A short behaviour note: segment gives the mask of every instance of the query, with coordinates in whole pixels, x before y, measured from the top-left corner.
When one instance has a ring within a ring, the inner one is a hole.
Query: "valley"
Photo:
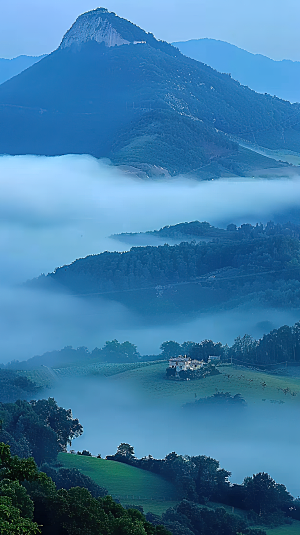
[[[170,43],[152,33],[150,16],[144,29],[134,22],[144,20],[135,15],[132,22],[103,7],[88,6],[86,12],[76,13],[76,5],[68,6],[68,20],[62,16],[70,0],[66,0],[56,12],[55,2],[46,16],[45,5],[30,11],[30,17],[55,17],[56,45],[35,56],[29,54],[0,61],[0,531],[5,535],[294,535],[300,531],[299,469],[300,335],[300,107],[296,97],[284,101],[263,88],[281,87],[284,99],[288,88],[276,73],[290,73],[290,95],[296,95],[297,62],[274,61],[211,38]],[[155,16],[171,31],[176,5],[164,13],[163,3]],[[27,14],[15,8],[15,29],[22,38]],[[0,38],[0,52],[13,34],[7,31]],[[183,5],[180,14],[182,36],[187,7]],[[255,40],[264,26],[256,17]],[[194,56],[205,46],[207,56]],[[191,29],[194,8],[189,5]],[[251,31],[251,17],[243,27]],[[231,29],[225,17],[221,27]]]

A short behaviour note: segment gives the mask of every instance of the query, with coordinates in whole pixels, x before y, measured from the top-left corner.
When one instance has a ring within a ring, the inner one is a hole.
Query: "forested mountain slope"
[[[100,7],[79,17],[56,51],[0,87],[0,153],[56,155],[70,153],[87,153],[99,157],[109,157],[116,164],[129,165],[148,170],[151,166],[161,167],[170,173],[189,172],[216,163],[215,173],[243,173],[243,163],[249,151],[241,150],[229,138],[233,136],[256,142],[265,147],[297,150],[300,138],[300,106],[259,94],[241,85],[226,74],[221,74],[207,66],[184,56],[174,47],[156,39],[128,21]],[[273,166],[273,160],[257,155],[256,160],[247,163],[247,168]]]
[[[87,297],[100,295],[140,307],[144,314],[149,306],[155,312],[159,303],[178,310],[195,310],[215,304],[249,297],[262,300],[276,306],[300,306],[300,243],[296,233],[282,227],[242,225],[241,230],[235,229],[233,224],[233,230],[224,231],[224,238],[219,237],[207,242],[183,242],[178,245],[135,247],[125,253],[107,252],[79,259],[69,265],[58,268],[52,273],[34,280],[29,284],[34,287],[58,288],[62,291],[83,295]]]

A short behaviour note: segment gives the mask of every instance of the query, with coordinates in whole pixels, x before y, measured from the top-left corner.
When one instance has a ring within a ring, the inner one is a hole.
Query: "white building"
[[[205,363],[204,362],[204,361],[193,360],[189,357],[179,355],[181,356],[170,358],[169,361],[169,368],[175,368],[176,374],[177,375],[181,371],[189,371],[187,370],[193,371],[202,368]]]

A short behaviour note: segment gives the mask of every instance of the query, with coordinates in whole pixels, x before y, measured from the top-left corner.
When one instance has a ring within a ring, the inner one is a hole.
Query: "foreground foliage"
[[[35,535],[39,533],[45,535],[55,534],[64,535],[168,535],[168,531],[164,527],[151,525],[140,512],[132,509],[125,510],[121,505],[117,504],[108,496],[104,498],[94,498],[87,489],[79,487],[73,487],[68,490],[64,489],[57,490],[53,481],[45,474],[39,471],[33,459],[20,459],[16,456],[12,457],[9,446],[0,442],[0,534],[5,535]]]
[[[56,459],[58,452],[66,450],[67,446],[71,444],[72,439],[77,437],[82,434],[83,429],[77,418],[72,417],[72,411],[59,407],[53,398],[48,399],[34,400],[30,402],[19,400],[14,403],[0,403],[0,418],[2,422],[2,428],[0,431],[0,440],[10,445],[12,453],[26,458],[32,456],[38,465],[44,462],[50,462]]]
[[[246,477],[241,485],[230,484],[229,479],[231,473],[221,468],[218,460],[205,456],[186,456],[178,455],[174,452],[170,453],[163,459],[155,459],[151,455],[139,459],[135,457],[133,448],[128,444],[122,442],[114,456],[108,456],[109,459],[129,464],[161,475],[175,484],[177,488],[181,490],[181,497],[186,500],[205,505],[211,501],[236,507],[247,512],[248,519],[251,523],[271,525],[282,524],[289,521],[290,517],[298,519],[299,510],[299,502],[293,498],[284,485],[278,484],[266,473],[255,474],[251,477]]]

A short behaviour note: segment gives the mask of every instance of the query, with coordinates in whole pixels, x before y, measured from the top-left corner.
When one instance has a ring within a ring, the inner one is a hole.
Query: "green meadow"
[[[239,366],[224,365],[218,366],[220,374],[196,380],[186,381],[177,381],[165,379],[166,362],[160,362],[148,367],[124,372],[111,378],[112,382],[128,382],[140,389],[145,395],[159,402],[165,401],[179,405],[212,395],[218,391],[229,392],[233,395],[240,393],[250,405],[257,403],[289,404],[295,406],[300,406],[300,378],[296,378],[270,374]]]
[[[242,395],[249,405],[260,403],[271,404],[287,404],[295,407],[300,405],[300,377],[292,377],[272,374],[236,365],[218,365],[219,375],[211,376],[200,379],[187,381],[166,380],[166,368],[169,364],[165,361],[146,363],[96,363],[53,370],[45,367],[38,370],[23,371],[19,373],[26,376],[41,387],[52,387],[57,383],[73,377],[86,379],[90,378],[102,380],[106,378],[113,383],[124,385],[128,384],[132,388],[139,391],[153,402],[164,402],[179,405],[212,395],[218,391],[229,392],[233,395],[238,393]]]
[[[294,521],[292,525],[286,525],[278,527],[271,529],[266,529],[266,531],[267,535],[300,535],[300,521]]]
[[[168,508],[178,503],[178,495],[175,486],[158,475],[121,463],[87,456],[83,456],[65,453],[59,453],[58,460],[67,468],[75,468],[81,471],[84,475],[88,476],[92,479],[99,485],[107,489],[110,495],[117,499],[124,505],[128,504],[143,505],[145,512],[151,511],[157,514],[161,514]]]
[[[74,455],[66,453],[60,453],[58,458],[65,468],[76,468],[99,484],[107,489],[110,495],[117,499],[124,505],[132,504],[135,505],[141,505],[146,513],[150,511],[158,515],[162,515],[168,508],[173,507],[179,502],[179,497],[173,484],[165,480],[158,475],[119,462],[85,456]],[[266,530],[267,535],[300,535],[300,522],[295,521],[290,525],[286,525]],[[209,507],[215,508],[223,505],[214,503],[209,503]],[[234,510],[238,514],[245,515],[244,511]],[[232,508],[228,506],[224,506],[227,511],[231,512]]]

